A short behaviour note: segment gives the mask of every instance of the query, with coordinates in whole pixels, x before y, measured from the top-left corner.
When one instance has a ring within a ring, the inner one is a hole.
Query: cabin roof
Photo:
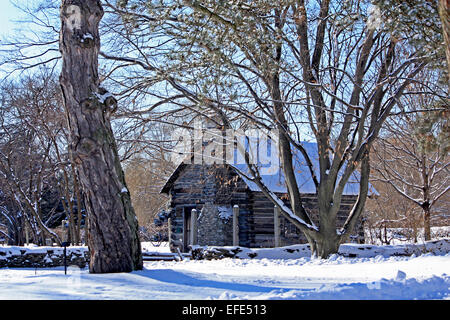
[[[297,148],[292,147],[294,169],[300,192],[306,194],[316,194],[316,189],[310,171],[302,154]],[[285,184],[284,171],[278,166],[275,171],[267,170],[267,174],[260,173],[263,183],[267,186],[269,190],[275,193],[287,193],[287,189]],[[261,191],[255,182],[247,178],[251,176],[247,164],[243,163],[233,164],[228,164],[231,168],[235,169],[236,173],[240,176],[250,190],[256,192]],[[308,142],[302,142],[302,146],[306,151],[312,163],[317,179],[320,179],[319,164],[319,158],[316,143]],[[359,172],[355,171],[350,178],[344,189],[343,195],[358,195],[359,191]],[[174,183],[182,172],[189,164],[181,163],[170,176],[161,190],[161,193],[169,193]],[[373,186],[369,184],[369,195],[376,195],[378,193]],[[261,169],[267,169],[270,165],[260,165]]]
[[[162,193],[169,194],[170,190],[172,187],[174,183],[178,178],[180,174],[183,170],[188,164],[184,163],[180,163],[177,167],[169,177],[160,191],[160,193]]]

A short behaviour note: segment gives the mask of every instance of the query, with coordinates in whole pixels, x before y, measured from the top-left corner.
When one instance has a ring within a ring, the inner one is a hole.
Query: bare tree
[[[109,43],[100,54],[109,63],[103,76],[128,104],[122,115],[136,120],[136,125],[167,121],[168,116],[175,118],[188,112],[201,114],[213,121],[230,126],[251,125],[267,129],[276,128],[280,131],[280,152],[292,208],[282,207],[282,213],[306,234],[315,255],[325,257],[337,251],[340,243],[345,242],[362,212],[368,191],[369,163],[369,152],[384,123],[417,74],[430,62],[432,54],[413,49],[409,35],[402,31],[395,35],[383,25],[382,17],[370,5],[368,1],[350,1],[342,3],[337,1],[237,1],[233,4],[211,1],[104,1],[111,19],[104,27],[111,35]],[[319,226],[314,225],[302,203],[293,169],[292,160],[297,151],[305,156],[319,199]],[[336,215],[339,210],[344,188],[357,169],[360,173],[359,198],[343,228],[336,231]],[[318,142],[319,168],[313,166],[300,142],[309,135]],[[266,188],[258,177],[258,168],[250,166],[252,178],[276,205],[280,200]],[[84,46],[90,47],[90,36],[83,32],[81,36]]]
[[[63,162],[55,166],[52,161],[54,146],[50,137],[58,136],[62,128],[62,123],[58,118],[58,90],[51,78],[42,73],[42,77],[38,76],[22,78],[20,84],[10,84],[2,87],[2,109],[0,115],[1,140],[0,147],[0,173],[4,197],[14,204],[9,213],[13,215],[8,219],[17,231],[22,235],[16,237],[17,242],[22,243],[25,227],[33,234],[32,238],[39,243],[44,243],[44,237],[53,238],[56,242],[60,242],[59,236],[49,228],[49,223],[61,199],[60,194],[55,193],[54,207],[46,211],[45,204],[52,188],[58,188],[58,166],[64,166]],[[43,126],[48,129],[44,130]]]
[[[368,192],[369,171],[369,151],[383,124],[410,82],[426,64],[426,58],[412,53],[400,54],[397,41],[378,26],[380,22],[364,13],[368,5],[361,2],[341,4],[324,0],[316,4],[299,1],[262,2],[254,3],[240,1],[233,7],[207,1],[182,1],[189,9],[176,9],[184,24],[175,24],[173,33],[184,41],[173,60],[181,67],[194,67],[198,60],[199,65],[192,74],[202,79],[198,84],[208,88],[194,95],[191,90],[179,89],[219,113],[225,109],[227,116],[236,113],[262,127],[276,127],[280,132],[280,152],[291,208],[281,205],[281,201],[264,185],[256,167],[250,165],[251,178],[273,202],[281,207],[282,213],[305,233],[315,255],[325,258],[338,250],[340,243],[346,241],[362,212]],[[306,158],[317,192],[319,207],[319,226],[314,224],[303,204],[293,166],[295,152],[299,152]],[[342,229],[336,231],[336,219],[345,186],[359,167],[359,197]],[[300,141],[305,132],[305,121],[318,144],[319,168],[314,167]],[[227,98],[217,99],[207,92],[218,84],[220,94]],[[225,87],[226,80],[232,82],[231,91]]]
[[[423,215],[424,240],[431,240],[431,214],[434,208],[450,189],[450,165],[448,137],[449,130],[448,115],[449,106],[446,100],[436,100],[435,96],[425,93],[422,87],[416,85],[416,94],[402,98],[403,103],[409,111],[389,121],[386,126],[386,132],[375,145],[373,166],[375,179],[390,185],[392,189],[412,204],[421,208]],[[440,105],[444,111],[436,111],[426,112],[427,109],[437,109]]]
[[[383,25],[381,15],[365,1],[339,3],[330,1],[313,2],[297,1],[238,1],[233,5],[208,1],[133,1],[132,5],[124,1],[106,1],[107,5],[122,19],[123,33],[118,37],[126,40],[130,47],[128,52],[103,52],[102,57],[118,63],[117,69],[130,68],[145,75],[135,91],[143,94],[156,83],[169,85],[176,93],[160,101],[197,112],[212,120],[230,127],[247,122],[265,129],[275,128],[280,131],[280,151],[291,207],[282,206],[282,213],[305,233],[315,255],[325,257],[337,251],[340,243],[346,241],[362,212],[368,191],[369,171],[369,152],[384,123],[409,85],[430,60],[431,54],[414,50],[406,33],[393,36]],[[315,225],[303,205],[292,163],[297,151],[306,157],[319,201],[319,226]],[[357,169],[359,170],[359,198],[342,229],[336,231],[336,219],[345,187]],[[300,142],[309,131],[318,144],[319,168],[315,168]],[[262,182],[258,174],[258,168],[250,165],[251,177],[274,203],[280,206],[280,201]],[[217,114],[214,120],[205,110],[213,111]],[[151,109],[160,105],[157,101]]]
[[[22,14],[20,17],[10,17],[16,22],[18,31],[2,38],[0,43],[0,66],[2,66],[1,72],[5,79],[9,78],[13,75],[23,74],[26,71],[33,71],[44,65],[52,70],[56,67],[61,56],[58,49],[58,33],[59,29],[57,21],[60,2],[59,0],[50,0],[46,1],[34,0],[29,1],[9,0]]]

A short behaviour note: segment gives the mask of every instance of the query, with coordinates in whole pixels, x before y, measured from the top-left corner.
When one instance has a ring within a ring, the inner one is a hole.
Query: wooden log
[[[196,245],[197,243],[197,233],[198,229],[197,218],[197,211],[196,209],[192,209],[191,214],[191,222],[190,220],[191,225],[190,244],[192,245]]]
[[[238,221],[239,215],[239,207],[238,205],[234,205],[233,208],[233,246],[239,246],[239,225]]]
[[[274,206],[274,247],[279,247],[280,245],[280,225],[279,208],[276,206]]]

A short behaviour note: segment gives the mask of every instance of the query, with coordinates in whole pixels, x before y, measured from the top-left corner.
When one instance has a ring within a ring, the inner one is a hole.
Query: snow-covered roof
[[[316,194],[316,189],[310,171],[304,158],[300,151],[296,148],[292,147],[294,169],[300,192],[304,194]],[[264,170],[271,166],[271,163],[257,166],[261,169],[259,172],[263,182],[271,192],[278,193],[287,193],[287,189],[285,183],[284,173],[279,164],[274,170]],[[237,151],[235,149],[234,162],[228,165],[236,169],[237,174],[241,177],[251,191],[261,191],[257,184],[247,178],[252,178],[247,164],[240,161],[236,161],[237,157]],[[312,163],[316,177],[320,182],[319,161],[317,143],[309,142],[300,142],[306,151]],[[351,176],[344,189],[343,195],[358,195],[359,191],[359,172],[355,171]],[[173,183],[178,177],[182,170],[189,164],[181,163],[171,175],[161,190],[161,193],[168,193]],[[378,193],[373,186],[369,184],[369,195],[376,195]],[[270,142],[268,145],[268,153],[270,153]]]
[[[301,153],[297,148],[292,147],[294,169],[300,192],[306,194],[316,194],[316,189],[310,171],[305,159]],[[273,174],[260,174],[264,184],[268,187],[269,190],[275,193],[287,193],[287,189],[285,183],[284,171],[280,169]],[[302,142],[301,144],[306,151],[312,163],[316,177],[320,182],[319,159],[317,145],[317,143],[307,142]],[[252,191],[261,191],[257,184],[246,177],[250,175],[248,167],[246,164],[232,164],[232,167],[236,168],[238,173]],[[358,195],[359,191],[359,181],[360,176],[359,172],[355,171],[350,178],[344,189],[343,195]],[[373,186],[369,184],[369,195],[377,194],[377,192]],[[267,165],[261,167],[267,167]]]

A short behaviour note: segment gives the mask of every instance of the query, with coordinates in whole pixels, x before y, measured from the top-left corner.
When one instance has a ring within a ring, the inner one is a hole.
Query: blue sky
[[[10,36],[14,32],[14,28],[18,27],[11,20],[19,20],[22,15],[21,11],[15,8],[10,2],[10,0],[0,0],[0,33],[1,37],[9,34]]]

